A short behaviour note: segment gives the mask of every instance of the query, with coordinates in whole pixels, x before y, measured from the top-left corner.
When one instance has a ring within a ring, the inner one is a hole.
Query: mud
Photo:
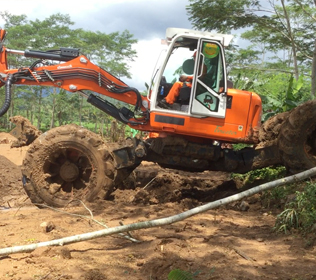
[[[158,280],[166,279],[170,271],[177,269],[190,272],[195,275],[194,279],[316,279],[316,255],[315,240],[314,236],[303,237],[298,234],[284,235],[273,231],[276,215],[283,209],[275,208],[264,208],[262,198],[259,194],[246,200],[215,209],[178,223],[162,227],[136,231],[131,233],[141,243],[134,243],[121,237],[111,236],[60,247],[40,248],[30,253],[22,253],[0,257],[0,279],[25,280],[62,280],[69,279],[90,280],[105,279]],[[235,182],[231,178],[230,174],[222,172],[210,172],[194,173],[164,169],[154,164],[144,162],[125,183],[125,187],[114,191],[107,202],[100,200],[86,205],[92,213],[82,206],[67,207],[58,212],[51,209],[39,209],[33,206],[22,188],[21,173],[21,164],[27,147],[10,149],[8,144],[0,144],[0,157],[0,244],[1,248],[45,241],[101,229],[104,228],[89,218],[93,213],[93,219],[100,221],[110,227],[170,216],[191,208],[229,195],[237,191]],[[50,232],[42,229],[43,222],[55,225]],[[3,139],[8,135],[0,133],[0,138]]]
[[[10,118],[10,123],[11,121],[14,125],[15,123],[15,128],[10,132],[16,139],[11,143],[11,147],[19,147],[26,146],[32,143],[41,133],[35,126],[33,126],[29,120],[21,116],[15,116]]]
[[[259,130],[259,138],[260,144],[259,142],[258,148],[262,148],[268,146],[276,145],[277,143],[277,139],[282,125],[286,120],[291,112],[284,112],[282,113],[281,113],[271,117],[266,121],[262,125]]]

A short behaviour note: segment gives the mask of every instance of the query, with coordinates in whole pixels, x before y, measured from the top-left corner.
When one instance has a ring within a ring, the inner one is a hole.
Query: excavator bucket
[[[19,147],[26,146],[32,143],[41,133],[35,126],[33,126],[29,120],[21,116],[15,116],[10,118],[10,122],[14,123],[17,126],[9,133],[12,135],[16,138],[18,139],[13,142],[12,141],[11,147]]]

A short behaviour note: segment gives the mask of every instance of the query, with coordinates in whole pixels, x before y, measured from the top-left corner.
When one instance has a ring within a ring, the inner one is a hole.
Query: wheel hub
[[[79,175],[79,170],[77,166],[75,164],[68,161],[67,161],[61,166],[60,171],[60,175],[63,180],[67,182],[71,182],[77,179]]]

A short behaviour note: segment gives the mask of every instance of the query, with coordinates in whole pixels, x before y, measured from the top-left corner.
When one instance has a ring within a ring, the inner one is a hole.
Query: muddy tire
[[[259,140],[260,142],[257,148],[260,148],[277,144],[277,140],[280,132],[280,129],[282,125],[288,117],[289,116],[289,112],[283,112],[271,117],[266,121],[264,122],[260,128],[259,133]]]
[[[285,121],[280,130],[280,135],[278,141],[278,145],[282,162],[290,173],[294,174],[311,168],[316,166],[316,101],[314,100],[305,103],[292,110],[287,120]]]
[[[65,125],[51,130],[43,134],[32,144],[27,153],[22,165],[23,182],[24,188],[33,203],[38,204],[45,204],[56,207],[63,207],[71,201],[79,200],[91,202],[99,198],[104,199],[108,197],[113,188],[113,182],[115,175],[115,170],[113,164],[113,159],[102,139],[97,135],[76,125]]]

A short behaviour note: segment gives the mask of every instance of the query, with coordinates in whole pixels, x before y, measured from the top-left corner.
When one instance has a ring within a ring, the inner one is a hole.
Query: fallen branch
[[[149,186],[155,181],[156,177],[155,177],[149,181],[143,188],[143,189],[147,189],[148,191]]]
[[[69,213],[55,208],[44,204],[34,204],[41,207],[50,209],[54,211],[58,212],[72,216],[78,217],[92,221],[106,228],[109,228],[106,224],[102,223],[99,221],[95,219],[94,219],[92,211],[80,200],[76,200],[78,201],[82,204],[85,209],[90,213],[90,217],[84,215]],[[132,237],[128,231],[126,236],[124,233],[119,233],[117,234],[131,241],[137,243],[138,243],[142,242]]]
[[[229,247],[233,250],[239,255],[245,259],[249,261],[256,261],[256,260],[250,257],[244,252],[234,247]]]
[[[290,183],[297,182],[316,175],[316,167],[313,168],[295,175],[280,179],[267,183],[258,186],[234,195],[197,207],[176,215],[168,217],[126,225],[110,228],[88,233],[81,234],[77,235],[54,240],[32,244],[0,249],[0,256],[16,253],[20,253],[32,251],[39,247],[52,246],[61,246],[93,239],[119,233],[149,228],[158,227],[171,224],[184,220],[190,217],[217,207],[237,201],[241,199],[272,188]]]

